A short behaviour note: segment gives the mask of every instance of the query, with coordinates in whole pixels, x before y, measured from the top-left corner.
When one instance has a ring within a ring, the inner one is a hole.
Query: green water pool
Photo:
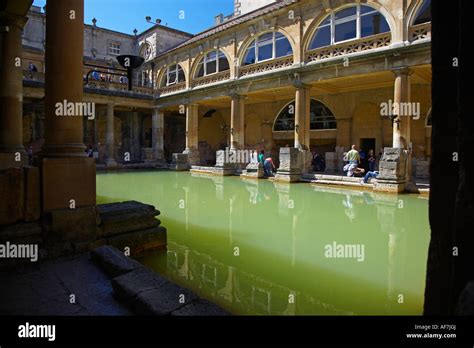
[[[227,309],[234,314],[251,315],[417,315],[422,313],[427,253],[429,241],[428,199],[413,195],[391,195],[313,186],[309,184],[279,184],[264,180],[245,180],[235,177],[200,176],[186,172],[147,172],[97,174],[98,203],[135,200],[154,205],[162,212],[159,218],[168,231],[168,251],[140,260],[166,277]]]

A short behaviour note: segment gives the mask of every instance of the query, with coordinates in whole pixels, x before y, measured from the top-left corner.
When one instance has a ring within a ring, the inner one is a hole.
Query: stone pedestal
[[[178,171],[181,171],[188,170],[190,167],[188,160],[188,155],[183,153],[174,153],[172,156],[172,162],[170,165],[170,169]]]
[[[215,173],[220,175],[227,176],[233,175],[236,168],[236,164],[234,163],[226,162],[227,157],[226,155],[226,151],[224,150],[220,150],[216,152],[216,164],[214,168]]]
[[[382,159],[379,164],[379,174],[374,185],[374,191],[380,191],[398,193],[405,191],[406,179],[406,173],[407,155],[406,151],[400,148],[385,148]]]
[[[249,163],[246,168],[246,175],[247,177],[256,178],[263,178],[264,176],[264,170],[263,165],[259,162],[255,162],[257,163]]]
[[[275,178],[276,181],[292,182],[296,182],[300,180],[301,176],[309,167],[306,163],[306,152],[308,151],[303,151],[296,148],[285,147],[280,149],[280,166],[277,171]]]

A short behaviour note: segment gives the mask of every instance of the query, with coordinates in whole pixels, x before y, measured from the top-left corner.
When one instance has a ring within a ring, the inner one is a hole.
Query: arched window
[[[337,125],[336,119],[330,109],[323,103],[315,99],[311,99],[310,106],[310,129],[313,130],[336,129]],[[295,127],[295,100],[285,106],[280,112],[275,122],[273,130],[276,131],[294,131]]]
[[[431,0],[424,0],[417,12],[417,14],[413,22],[413,25],[422,24],[422,23],[431,22]]]
[[[278,58],[288,56],[293,54],[292,47],[288,39],[282,34],[278,32],[269,32],[261,35],[254,40],[252,42],[247,49],[242,65],[248,65],[264,61]]]
[[[184,72],[180,65],[179,64],[175,64],[168,67],[164,76],[162,80],[161,87],[173,85],[183,82],[185,82],[185,77]]]
[[[226,71],[230,69],[229,63],[224,53],[218,50],[214,50],[206,54],[200,62],[196,71],[195,77],[201,77],[209,75],[220,72]]]
[[[377,10],[369,6],[358,4],[332,13],[320,24],[310,44],[309,50],[334,44],[345,41],[362,38],[382,33],[389,32],[390,28],[384,16]]]

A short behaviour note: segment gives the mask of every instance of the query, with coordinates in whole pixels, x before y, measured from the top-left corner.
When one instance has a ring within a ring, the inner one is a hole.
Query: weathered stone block
[[[106,273],[112,277],[116,277],[127,273],[139,268],[144,267],[139,262],[129,257],[125,256],[123,252],[111,246],[103,246],[96,249],[91,252],[91,260],[101,267]]]
[[[77,207],[94,206],[96,203],[96,176],[95,163],[93,158],[43,158],[42,173],[43,211],[50,211],[60,209],[68,208],[72,199]]]
[[[198,297],[194,293],[187,289],[182,288],[172,283],[168,283],[159,288],[143,292],[136,296],[130,305],[139,315],[167,315],[176,310],[190,303]]]
[[[167,244],[167,237],[166,228],[158,226],[153,228],[123,234],[106,238],[108,244],[113,246],[121,250],[128,248],[130,249],[131,256],[136,256],[141,254],[145,251],[165,249]]]
[[[28,223],[19,223],[0,227],[0,242],[5,243],[3,242],[9,241],[13,243],[20,244],[41,244],[42,240],[42,229],[40,224],[36,222],[32,222]]]
[[[264,176],[264,169],[262,163],[258,162],[256,163],[249,163],[246,168],[246,176],[251,177],[259,178],[263,178]]]
[[[430,169],[430,161],[418,160],[416,162],[415,172],[415,176],[418,178],[423,179],[428,179],[430,175],[429,171]]]
[[[151,205],[149,205],[134,201],[127,201],[127,202],[104,204],[96,206],[101,219],[101,236],[108,236],[151,228],[159,225],[160,221],[154,217],[161,213]]]
[[[226,316],[231,314],[216,305],[206,300],[201,299],[197,299],[186,305],[170,313],[173,316]]]
[[[130,301],[139,294],[145,291],[156,289],[170,282],[168,280],[146,268],[142,267],[115,278],[112,281],[112,285],[114,292],[114,296],[119,300],[126,301]]]
[[[170,165],[170,169],[178,171],[182,171],[187,170],[191,167],[190,166],[188,158],[188,154],[182,153],[173,153],[172,158],[172,162]]]
[[[97,239],[98,235],[97,227],[100,223],[100,219],[97,213],[95,206],[81,208],[54,210],[48,213],[48,218],[46,238],[48,243],[62,242],[67,241],[71,242],[90,241]]]

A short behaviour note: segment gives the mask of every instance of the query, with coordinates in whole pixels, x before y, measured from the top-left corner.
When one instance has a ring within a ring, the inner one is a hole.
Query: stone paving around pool
[[[117,249],[110,246],[104,246],[93,251],[76,256],[50,261],[19,271],[0,274],[0,315],[86,315],[122,316],[127,315],[195,315],[199,316],[210,315],[228,315],[228,313],[216,305],[200,298],[190,290],[178,286],[150,270],[138,262],[126,256]]]

